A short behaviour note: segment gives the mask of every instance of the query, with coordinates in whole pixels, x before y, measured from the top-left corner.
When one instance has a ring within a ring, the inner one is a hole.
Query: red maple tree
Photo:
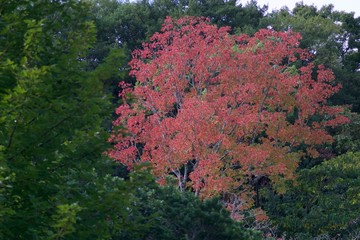
[[[313,66],[310,55],[304,50],[299,48],[300,35],[291,31],[281,32],[270,30],[261,30],[251,37],[246,35],[231,36],[227,27],[218,28],[212,25],[205,18],[186,17],[178,20],[166,19],[161,32],[154,35],[149,43],[143,43],[143,49],[134,51],[130,65],[132,70],[130,74],[136,77],[137,82],[134,87],[122,83],[123,90],[120,95],[123,101],[116,112],[119,116],[114,125],[119,126],[110,139],[115,145],[109,152],[110,157],[132,168],[133,164],[144,162],[150,162],[160,183],[165,183],[169,174],[176,177],[180,190],[192,189],[198,195],[205,198],[220,194],[230,194],[229,206],[238,207],[246,207],[252,204],[249,194],[251,179],[255,176],[267,176],[276,184],[281,179],[291,179],[301,157],[305,154],[316,155],[316,146],[333,140],[324,127],[333,127],[348,121],[342,114],[344,109],[340,107],[331,107],[326,104],[327,99],[339,90],[339,85],[334,84],[333,72],[321,66]]]

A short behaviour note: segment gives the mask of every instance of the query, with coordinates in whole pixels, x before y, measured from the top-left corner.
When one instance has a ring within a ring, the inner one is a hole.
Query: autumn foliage
[[[316,146],[333,140],[325,128],[339,125],[348,121],[342,114],[344,108],[327,106],[327,99],[339,90],[340,86],[335,84],[333,72],[321,66],[314,66],[307,51],[299,48],[300,35],[291,31],[279,32],[264,29],[251,36],[244,35],[236,36],[230,35],[227,27],[218,28],[202,18],[186,17],[178,20],[166,19],[161,32],[154,35],[149,43],[143,43],[143,49],[134,51],[131,66],[131,73],[137,80],[135,87],[122,83],[121,97],[123,102],[117,109],[118,118],[114,123],[115,129],[110,141],[114,143],[114,148],[108,152],[111,157],[131,168],[135,163],[150,162],[160,183],[165,183],[170,176],[176,177],[180,190],[192,190],[195,194],[205,198],[220,194],[227,197],[228,207],[242,208],[251,206],[251,182],[255,176],[267,176],[275,185],[283,179],[291,179],[301,157],[305,155],[317,156]]]

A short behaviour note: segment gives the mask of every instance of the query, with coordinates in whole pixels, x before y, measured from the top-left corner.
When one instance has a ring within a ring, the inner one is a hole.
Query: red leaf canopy
[[[325,131],[325,127],[335,126],[349,121],[342,116],[343,108],[326,106],[326,102],[329,97],[338,91],[340,86],[334,84],[334,76],[331,71],[321,66],[313,66],[310,55],[306,51],[299,48],[300,35],[291,31],[281,32],[270,30],[261,30],[251,37],[246,35],[236,36],[230,35],[228,27],[218,28],[212,25],[205,18],[186,17],[178,20],[166,19],[161,32],[154,35],[149,43],[143,43],[143,49],[134,51],[130,65],[137,82],[135,88],[122,83],[123,90],[120,95],[124,103],[116,110],[119,116],[114,125],[123,127],[116,130],[110,140],[116,144],[109,152],[110,157],[130,167],[139,162],[150,162],[159,181],[164,183],[169,174],[176,177],[181,190],[190,189],[202,197],[209,197],[222,193],[234,193],[240,202],[248,201],[240,192],[249,188],[252,176],[268,176],[275,183],[281,179],[290,179],[294,177],[294,171],[300,158],[305,154],[317,155],[314,146],[332,141],[331,136]]]

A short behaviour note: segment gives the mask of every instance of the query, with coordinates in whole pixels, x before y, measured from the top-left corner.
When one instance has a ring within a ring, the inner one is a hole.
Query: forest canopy
[[[292,9],[284,8],[272,12],[255,1],[240,5],[236,0],[148,0],[134,1],[98,0],[0,0],[0,239],[296,239],[357,239],[360,235],[359,207],[360,91],[360,18],[351,12],[336,11],[331,4],[319,8],[299,3]]]

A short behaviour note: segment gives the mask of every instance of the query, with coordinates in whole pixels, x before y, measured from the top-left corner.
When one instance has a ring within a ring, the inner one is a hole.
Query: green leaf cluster
[[[310,169],[302,170],[299,174],[296,185],[288,186],[289,190],[285,195],[273,195],[267,205],[266,209],[274,223],[278,226],[280,231],[285,233],[289,236],[296,237],[300,239],[312,239],[317,236],[324,235],[332,238],[351,239],[359,232],[360,228],[359,218],[360,214],[360,152],[355,153],[349,152],[345,154],[324,162]]]
[[[20,1],[0,1],[0,74],[1,78],[0,103],[0,162],[1,170],[0,177],[2,186],[0,192],[1,220],[0,231],[3,239],[60,239],[75,231],[74,225],[79,214],[86,211],[88,199],[97,199],[89,194],[95,194],[94,185],[101,183],[104,174],[97,173],[101,168],[102,153],[107,149],[107,130],[104,125],[112,110],[109,98],[104,91],[102,79],[98,78],[101,71],[89,71],[86,60],[89,48],[96,42],[96,27],[88,18],[88,5],[75,0],[57,1],[42,1],[22,0]],[[87,191],[85,186],[93,186]],[[106,220],[99,218],[100,222]]]

